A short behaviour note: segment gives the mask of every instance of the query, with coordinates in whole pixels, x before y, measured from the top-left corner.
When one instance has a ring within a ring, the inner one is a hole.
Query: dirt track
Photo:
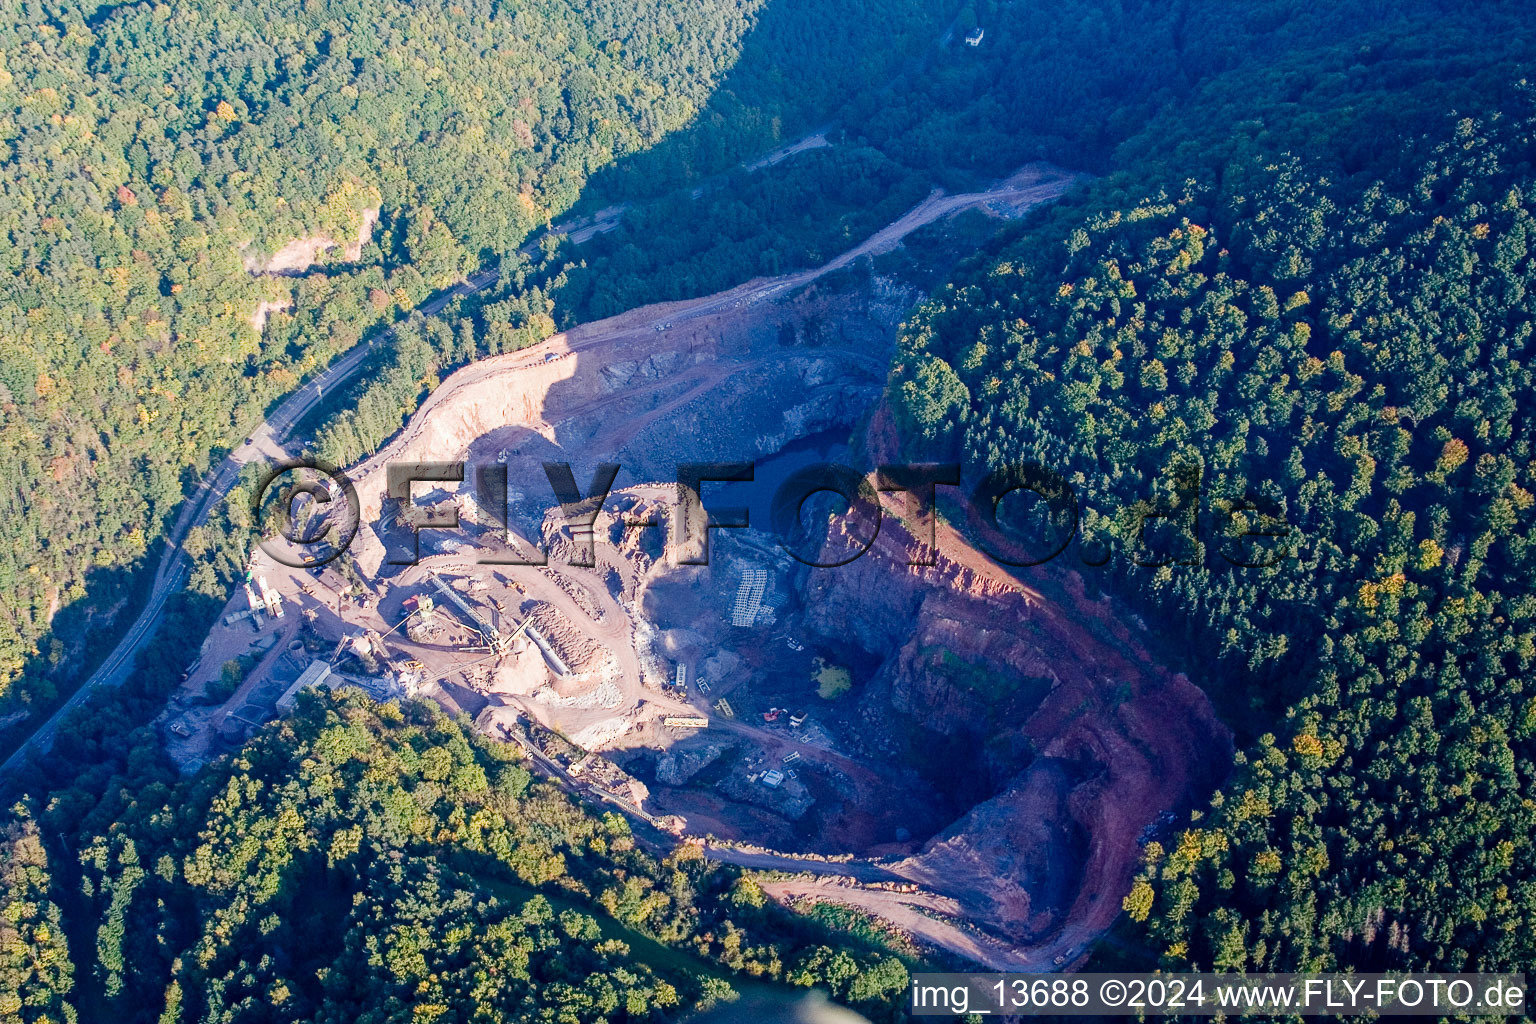
[[[814,879],[762,880],[761,885],[765,891],[781,902],[809,901],[841,904],[873,914],[921,941],[957,954],[997,971],[1032,972],[1051,970],[1057,953],[1057,944],[1025,954],[992,938],[961,926],[962,909],[955,899],[928,892],[910,893],[856,885],[834,874]]]
[[[574,372],[566,357],[577,352],[599,364],[623,349],[623,342],[670,340],[656,337],[709,318],[720,319],[710,327],[720,330],[742,309],[813,282],[866,256],[889,251],[912,231],[962,210],[1001,200],[1025,207],[1055,200],[1079,179],[1077,175],[1046,165],[1033,165],[984,192],[947,196],[938,191],[868,239],[820,267],[768,279],[757,279],[721,293],[690,300],[642,306],[607,319],[581,325],[522,351],[483,359],[453,374],[426,399],[396,440],[355,469],[354,479],[362,478],[387,461],[410,459],[428,424],[442,416],[440,411],[462,401],[473,387],[496,378],[528,395],[526,427],[536,430],[553,426],[544,415],[544,396],[549,386]],[[433,457],[444,457],[440,445]]]

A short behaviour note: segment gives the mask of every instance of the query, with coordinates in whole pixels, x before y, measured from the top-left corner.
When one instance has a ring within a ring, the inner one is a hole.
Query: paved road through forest
[[[205,522],[215,503],[233,488],[243,467],[254,459],[283,457],[287,433],[323,399],[325,393],[346,382],[362,365],[375,345],[394,336],[392,327],[355,346],[286,399],[252,432],[250,443],[239,446],[214,467],[183,504],[181,513],[164,541],[166,548],[140,616],[99,667],[62,706],[0,765],[0,778],[17,768],[30,749],[48,750],[63,719],[101,685],[119,685],[132,668],[134,656],[152,637],[169,598],[185,584],[188,574],[188,561],[182,546],[192,528]],[[436,315],[455,298],[471,294],[496,281],[498,274],[494,268],[477,272],[455,288],[418,308],[424,316]]]

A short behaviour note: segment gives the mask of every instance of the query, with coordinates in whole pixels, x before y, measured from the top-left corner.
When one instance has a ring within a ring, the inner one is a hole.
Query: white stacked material
[[[743,569],[732,613],[732,625],[739,627],[750,627],[756,623],[768,582],[768,574],[766,570],[758,568]]]

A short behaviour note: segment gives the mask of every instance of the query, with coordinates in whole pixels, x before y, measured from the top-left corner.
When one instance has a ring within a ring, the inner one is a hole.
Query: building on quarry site
[[[409,596],[402,605],[406,614],[403,620],[406,637],[412,641],[419,643],[431,641],[436,630],[434,608],[430,595],[422,594]]]
[[[434,574],[429,578],[438,591],[461,611],[467,619],[466,624],[477,631],[490,649],[497,653],[502,653],[511,640],[485,620],[483,616],[470,605],[442,580],[440,576]]]
[[[686,692],[687,677],[687,666],[680,662],[676,667],[674,685],[677,690],[682,692]]]
[[[738,627],[749,627],[756,624],[768,581],[768,572],[760,568],[743,568],[731,616],[732,625]]]
[[[413,688],[408,682],[398,679],[395,675],[373,676],[344,675],[333,670],[329,664],[315,659],[305,670],[296,681],[287,688],[276,703],[276,710],[281,713],[288,713],[296,703],[297,694],[308,686],[320,687],[334,691],[350,688],[364,693],[377,702],[384,703],[408,695]]]
[[[785,778],[784,773],[776,769],[770,769],[762,775],[761,780],[764,785],[770,788],[777,788],[784,782]]]
[[[667,716],[662,719],[664,725],[669,727],[693,729],[702,729],[708,727],[708,718],[701,716]]]
[[[262,576],[258,580],[258,586],[267,611],[276,619],[281,619],[284,615],[282,604],[282,599],[279,593],[271,587],[266,577]]]
[[[276,702],[276,710],[285,714],[292,710],[296,701],[296,695],[307,686],[322,686],[331,674],[331,668],[327,663],[314,659],[293,684],[288,687]]]

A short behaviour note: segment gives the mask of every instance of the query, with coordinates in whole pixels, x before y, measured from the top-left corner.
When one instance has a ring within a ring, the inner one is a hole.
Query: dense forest
[[[0,464],[6,468],[6,544],[0,545],[0,721],[52,700],[79,675],[160,550],[156,542],[190,482],[312,371],[474,267],[498,261],[506,271],[498,306],[477,318],[482,352],[505,350],[572,322],[814,263],[856,241],[936,186],[967,187],[1040,157],[1091,170],[1169,162],[1178,151],[1131,152],[1147,119],[1196,107],[1221,114],[1172,132],[1203,151],[1228,145],[1227,132],[1279,106],[1294,125],[1361,152],[1371,145],[1324,111],[1359,101],[1416,112],[1427,95],[1443,106],[1508,91],[1525,39],[1518,5],[1489,3],[1472,18],[1434,0],[1392,6],[1390,20],[1364,1],[1319,11],[1275,0],[1241,5],[1087,0],[1063,5],[896,3],[533,5],[510,15],[490,3],[427,11],[399,4],[355,0],[298,7],[142,4],[97,9],[19,5],[4,41],[1,89],[17,110],[0,131],[7,281],[0,299]],[[616,232],[527,254],[518,247],[555,216],[629,202]],[[299,238],[337,242],[310,267],[260,274],[273,253]],[[751,171],[748,158],[819,126],[833,144]],[[468,349],[436,346],[435,362],[452,367]],[[1243,83],[1233,75],[1258,63],[1271,77]],[[988,30],[980,48],[960,42],[971,26]],[[410,407],[388,402],[390,424]]]
[[[0,45],[0,266],[0,473],[5,480],[0,550],[0,712],[52,697],[52,672],[124,598],[130,571],[158,555],[154,544],[189,481],[260,419],[263,408],[375,326],[395,318],[487,258],[509,253],[573,201],[592,170],[660,139],[691,120],[736,57],[757,5],[732,3],[534,3],[502,15],[489,1],[439,8],[377,0],[335,2],[89,6],[11,3]],[[285,243],[304,238],[337,241],[318,266],[291,277],[258,273]],[[66,637],[48,631],[59,610],[84,603]],[[293,309],[260,328],[254,315],[262,302]],[[357,244],[374,215],[383,217],[366,246]]]
[[[852,243],[936,187],[969,188],[1039,158],[1101,176],[989,247],[905,327],[888,395],[915,454],[985,466],[1032,459],[1068,475],[1084,507],[1082,542],[1114,553],[1085,579],[1134,603],[1167,639],[1247,741],[1229,782],[1170,844],[1153,843],[1125,908],[1149,961],[1181,967],[1517,969],[1533,960],[1536,697],[1523,688],[1536,652],[1531,552],[1536,466],[1531,418],[1532,34],[1523,3],[1070,0],[1061,4],[676,0],[428,6],[367,0],[256,3],[10,4],[0,43],[0,257],[9,273],[0,289],[0,715],[47,704],[82,664],[89,634],[126,606],[187,486],[279,397],[369,333],[394,324],[394,342],[304,430],[339,462],[374,451],[447,370],[540,339],[561,324],[813,263]],[[427,709],[319,699],[191,779],[177,778],[149,725],[238,571],[248,524],[233,502],[192,538],[193,580],[125,687],[96,695],[24,777],[0,833],[0,1020],[388,1020],[643,1020],[674,1017],[754,984],[826,987],[876,1020],[889,1019],[908,966],[887,952],[781,913],[737,873],[681,853],[658,859],[621,821],[579,809],[498,748]],[[629,203],[615,232],[519,250],[554,218]],[[435,319],[411,312],[473,267],[501,262],[501,284]],[[1269,569],[1232,566],[1243,528],[1283,517],[1289,556]],[[335,241],[314,265],[264,273],[272,256],[299,238]],[[816,128],[831,144],[755,170],[751,158]],[[1138,534],[1149,511],[1188,527],[1163,549]]]
[[[5,871],[0,878],[0,1020],[243,1021],[655,1021],[736,999],[743,987],[820,988],[884,1021],[908,982],[903,958],[779,909],[750,878],[705,860],[699,848],[683,844],[663,860],[645,851],[621,815],[589,813],[523,767],[519,748],[479,739],[425,704],[379,706],[361,697],[316,696],[233,758],[190,780],[145,783],[104,831],[80,845],[76,863],[51,864],[40,834],[82,826],[67,801],[41,811],[19,804],[4,840]],[[70,922],[48,895],[66,889]]]
[[[1304,4],[1288,0],[1182,0],[1076,0],[1047,4],[976,0],[921,23],[934,35],[871,88],[839,90],[785,134],[822,128],[831,147],[807,150],[772,170],[703,161],[699,154],[721,151],[740,101],[728,74],[719,111],[714,97],[701,123],[599,173],[579,208],[589,212],[621,195],[635,205],[614,231],[558,252],[565,282],[552,291],[561,325],[619,312],[639,302],[709,293],[758,274],[774,274],[824,261],[857,243],[939,186],[965,192],[1007,175],[1029,161],[1045,160],[1097,174],[1123,169],[1172,181],[1220,166],[1220,154],[1257,136],[1272,152],[1282,144],[1267,134],[1283,127],[1291,144],[1339,151],[1352,171],[1380,154],[1380,139],[1420,131],[1425,110],[1478,106],[1513,92],[1531,52],[1527,13],[1518,2],[1478,3],[1473,11],[1453,0]],[[843,19],[853,53],[900,44],[913,32],[911,20],[883,16]],[[778,92],[755,79],[762,102],[791,107]],[[742,63],[750,62],[762,32],[747,37]],[[972,27],[985,30],[980,46],[962,44]],[[1365,109],[1371,110],[1371,132],[1356,131]],[[776,21],[771,3],[762,23]]]
[[[1531,587],[1536,501],[1536,411],[1532,398],[1536,122],[1528,90],[1470,117],[1443,112],[1397,150],[1372,154],[1370,173],[1348,173],[1351,151],[1279,152],[1256,136],[1215,152],[1225,163],[1138,199],[1125,178],[1106,182],[974,267],[919,311],[905,331],[890,391],[915,453],[959,456],[973,469],[1036,461],[1067,477],[1083,506],[1081,549],[1065,557],[1090,580],[1144,608],[1188,669],[1253,736],[1229,782],[1171,844],[1149,843],[1144,872],[1124,903],[1155,956],[1169,969],[1519,969],[1533,960],[1536,868],[1530,788],[1536,779],[1536,702],[1524,684],[1536,658],[1536,594]],[[1289,531],[1261,560],[1244,533]],[[1144,529],[1149,513],[1177,525],[1154,543]]]

